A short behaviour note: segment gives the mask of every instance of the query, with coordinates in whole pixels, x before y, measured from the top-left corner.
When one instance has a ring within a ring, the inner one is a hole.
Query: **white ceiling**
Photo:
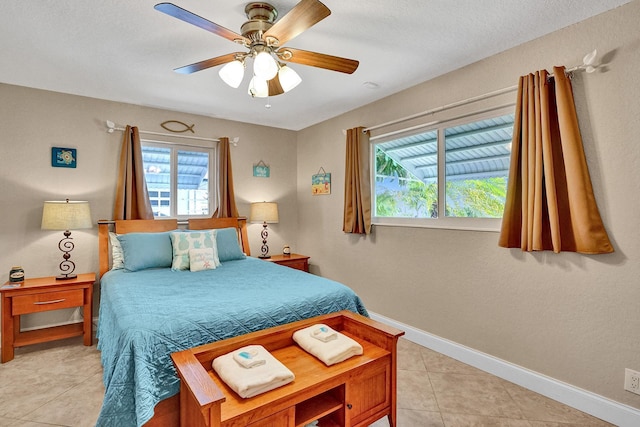
[[[287,46],[360,60],[358,71],[349,75],[292,63],[304,81],[291,92],[269,99],[271,109],[265,108],[266,99],[252,99],[247,93],[248,75],[238,89],[229,88],[217,75],[218,67],[187,75],[173,73],[175,68],[220,55],[242,50],[242,46],[152,9],[161,0],[4,0],[0,17],[0,82],[276,127],[297,130],[322,121],[621,5],[628,0],[323,0],[333,14],[289,42]],[[244,7],[248,1],[222,0],[172,0],[175,4],[238,33],[245,18]],[[272,0],[281,18],[298,0]],[[365,81],[377,84],[377,89],[366,88]]]

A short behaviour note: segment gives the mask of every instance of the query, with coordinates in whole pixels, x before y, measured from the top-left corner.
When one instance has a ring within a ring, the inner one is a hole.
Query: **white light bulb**
[[[243,80],[244,74],[244,63],[238,60],[234,60],[223,67],[219,70],[219,75],[222,80],[228,85],[233,88],[237,88]]]
[[[296,87],[302,80],[298,73],[286,65],[285,65],[280,68],[278,74],[279,82],[284,92],[287,92]]]
[[[254,75],[265,81],[270,80],[275,77],[278,72],[278,67],[276,62],[269,52],[263,51],[258,53],[254,59]]]

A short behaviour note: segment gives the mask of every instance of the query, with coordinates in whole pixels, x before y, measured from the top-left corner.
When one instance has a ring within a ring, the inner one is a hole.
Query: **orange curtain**
[[[124,131],[123,140],[121,150],[113,219],[152,219],[154,218],[148,194],[144,173],[141,145],[138,128],[127,125]]]
[[[345,182],[343,228],[344,233],[365,234],[370,234],[371,230],[371,201],[369,167],[369,141],[368,134],[363,133],[363,127],[359,127],[347,130],[346,146]]]
[[[222,218],[225,217],[237,217],[239,216],[235,200],[232,169],[230,151],[230,145],[228,137],[221,137],[218,146],[219,165],[218,168],[218,187],[219,203],[217,208],[212,217]]]
[[[507,193],[499,245],[508,248],[520,248],[524,251],[552,250],[556,253],[566,251],[590,254],[610,253],[614,251],[602,222],[594,196],[578,124],[570,79],[566,76],[564,67],[554,67],[553,78],[544,70],[520,78],[513,134],[511,160]]]

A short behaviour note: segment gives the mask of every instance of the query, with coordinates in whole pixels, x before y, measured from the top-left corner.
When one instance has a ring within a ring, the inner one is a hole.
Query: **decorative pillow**
[[[246,258],[246,255],[242,251],[239,244],[237,230],[232,227],[228,228],[216,229],[217,254],[219,261],[222,262]]]
[[[198,271],[214,269],[216,268],[216,263],[214,255],[215,248],[199,248],[197,249],[189,249],[189,265],[190,271],[194,272]]]
[[[124,268],[130,271],[136,271],[151,268],[162,268],[171,267],[173,255],[170,234],[172,232],[163,232],[159,233],[129,233],[116,236],[121,245],[124,258]]]
[[[124,259],[122,249],[120,242],[117,237],[116,233],[112,232],[109,232],[109,239],[111,247],[111,270],[120,269],[124,269]]]
[[[172,250],[173,252],[171,266],[172,270],[186,270],[190,268],[189,249],[211,248],[214,252],[214,262],[216,267],[221,264],[218,258],[216,240],[216,234],[210,230],[208,231],[174,232],[171,233]]]

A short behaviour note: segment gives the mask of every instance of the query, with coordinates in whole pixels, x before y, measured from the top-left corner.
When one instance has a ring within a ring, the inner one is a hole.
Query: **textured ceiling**
[[[155,0],[5,0],[0,15],[0,82],[276,127],[297,130],[322,121],[621,5],[630,0],[324,0],[332,14],[285,45],[360,60],[360,68],[352,75],[292,64],[304,81],[288,94],[270,98],[271,109],[265,108],[266,99],[253,99],[247,95],[248,75],[238,90],[226,86],[217,75],[218,67],[188,75],[173,73],[173,68],[243,49],[234,43],[154,10]],[[173,0],[175,4],[236,32],[246,20],[244,12],[245,1],[217,0]],[[297,0],[273,0],[281,18],[296,4]],[[368,88],[365,82],[375,82],[377,89]]]

